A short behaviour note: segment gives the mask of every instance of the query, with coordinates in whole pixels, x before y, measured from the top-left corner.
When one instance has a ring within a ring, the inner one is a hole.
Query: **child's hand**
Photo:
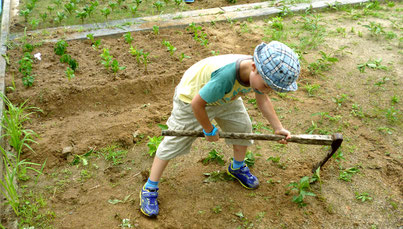
[[[219,135],[218,130],[214,136],[205,136],[206,140],[210,142],[214,142],[219,140]]]
[[[279,140],[278,142],[282,144],[287,144],[287,141],[286,140],[291,138],[291,135],[289,131],[283,128],[278,130],[277,131],[276,129],[274,133],[279,135],[283,135],[286,136],[285,139]]]

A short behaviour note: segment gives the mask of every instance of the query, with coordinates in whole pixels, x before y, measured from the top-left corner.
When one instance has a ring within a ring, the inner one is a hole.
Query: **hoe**
[[[291,135],[291,138],[286,141],[289,142],[302,144],[321,145],[331,145],[331,149],[324,159],[317,163],[313,166],[312,170],[313,174],[318,168],[322,168],[327,161],[331,158],[341,145],[343,140],[342,134],[336,133],[332,135],[303,135],[305,134],[297,135]],[[241,133],[219,132],[220,138],[239,139],[267,140],[272,141],[277,141],[285,138],[281,135],[267,134]],[[201,137],[205,137],[202,131],[171,130],[170,130],[162,130],[162,136],[180,136]]]

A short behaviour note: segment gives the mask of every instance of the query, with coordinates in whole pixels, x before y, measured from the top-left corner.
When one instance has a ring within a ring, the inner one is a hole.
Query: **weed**
[[[114,73],[116,74],[119,70],[123,70],[126,69],[126,66],[120,66],[117,60],[115,59],[114,59],[111,64],[111,68],[113,72]]]
[[[362,107],[357,104],[353,104],[352,107],[352,109],[350,113],[354,116],[357,117],[362,118],[366,117],[365,116],[362,110]]]
[[[293,182],[288,185],[288,187],[292,187],[291,191],[297,191],[298,195],[293,197],[292,201],[296,203],[301,207],[306,206],[306,204],[304,201],[305,197],[308,196],[317,196],[313,193],[309,191],[311,190],[310,183],[313,181],[312,178],[308,177],[309,176],[305,176],[301,178],[299,182]]]
[[[202,161],[203,164],[206,165],[210,163],[211,162],[215,162],[221,165],[224,165],[225,163],[225,161],[223,159],[224,156],[222,155],[214,149],[213,150],[209,152],[208,156],[204,159]]]
[[[398,121],[399,120],[399,116],[398,115],[400,111],[394,107],[392,106],[387,109],[386,108],[385,115],[385,116],[389,123],[394,123]]]
[[[337,104],[338,108],[341,107],[344,102],[348,99],[348,95],[344,94],[340,94],[342,95],[338,95],[337,97],[333,97],[332,99],[334,103],[335,102]]]
[[[275,164],[278,168],[282,169],[286,169],[287,167],[285,163],[284,162],[280,162],[281,158],[280,156],[276,157],[270,157],[266,160],[269,161],[270,161]]]
[[[325,52],[321,51],[320,52],[320,53],[322,57],[315,62],[309,64],[308,68],[310,72],[314,75],[318,74],[325,71],[329,71],[332,64],[338,61],[338,58],[326,54]]]
[[[392,131],[394,130],[393,128],[385,127],[379,127],[376,129],[382,133],[386,133],[390,135],[394,134],[393,133]]]
[[[124,39],[127,44],[131,44],[133,40],[133,37],[132,37],[130,32],[127,32],[127,33],[123,35]]]
[[[128,151],[126,150],[120,149],[118,145],[111,145],[100,150],[100,153],[104,156],[105,160],[110,161],[111,161],[113,165],[116,165],[124,163],[122,161],[126,156]]]
[[[399,103],[400,99],[399,96],[393,95],[391,99],[391,100],[392,105],[394,105],[398,103]]]
[[[192,33],[193,35],[193,39],[199,42],[200,42],[201,45],[205,46],[209,45],[208,44],[207,34],[202,31],[202,27],[200,26],[196,26],[196,24],[195,23],[191,23],[186,29],[188,31]]]
[[[365,68],[368,67],[372,69],[382,70],[386,70],[388,69],[387,66],[385,66],[381,64],[382,60],[382,58],[380,58],[376,60],[370,60],[365,63],[359,64],[357,66],[360,72],[363,73],[365,72]]]
[[[67,42],[65,40],[62,40],[58,41],[55,45],[54,50],[55,54],[61,56],[65,53],[68,46]]]
[[[153,28],[153,33],[156,35],[160,34],[159,33],[159,26],[154,25]]]
[[[167,47],[167,51],[169,52],[172,57],[175,52],[177,48],[172,45],[169,41],[165,41],[165,39],[162,43],[163,45]]]
[[[250,151],[249,150],[246,154],[245,159],[244,161],[247,166],[249,167],[253,167],[255,163],[255,158],[254,154]]]
[[[233,176],[228,175],[227,172],[214,171],[209,173],[204,173],[204,174],[207,178],[202,182],[207,183],[221,181],[230,181],[235,179],[231,177]]]
[[[367,28],[370,32],[372,36],[378,36],[384,34],[385,34],[385,32],[383,26],[379,23],[374,22],[370,22],[370,24],[368,25],[362,25]]]
[[[304,88],[307,92],[309,97],[310,96],[315,96],[315,93],[319,90],[320,86],[319,84],[312,84],[306,83],[308,84],[304,85]]]
[[[370,201],[373,199],[369,194],[370,193],[363,192],[365,193],[361,193],[355,192],[355,195],[357,200],[361,200],[361,202]]]
[[[215,206],[212,208],[213,213],[217,214],[221,212],[222,212],[222,207],[219,205]]]
[[[67,67],[66,72],[65,70],[66,76],[68,79],[69,80],[70,80],[75,77],[74,70],[69,67]]]
[[[95,151],[92,149],[87,152],[81,155],[75,155],[71,163],[71,165],[78,165],[82,164],[83,166],[87,166],[88,164],[88,157]]]
[[[191,57],[182,52],[183,53],[181,53],[179,58],[180,62],[184,62],[182,61],[186,58],[191,58]]]
[[[359,166],[355,166],[355,167],[348,168],[340,172],[339,177],[340,180],[343,180],[349,182],[351,181],[352,176],[360,171],[358,167]]]
[[[157,149],[163,138],[163,136],[156,136],[152,137],[148,136],[149,142],[148,141],[147,145],[149,149],[148,153],[150,156],[154,156],[155,152],[156,154]]]

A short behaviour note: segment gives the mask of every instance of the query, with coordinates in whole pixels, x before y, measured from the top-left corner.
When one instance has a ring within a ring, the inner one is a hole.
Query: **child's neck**
[[[245,84],[250,85],[250,81],[249,80],[250,74],[252,70],[252,66],[253,60],[251,59],[247,59],[242,61],[241,60],[239,71],[241,81]]]

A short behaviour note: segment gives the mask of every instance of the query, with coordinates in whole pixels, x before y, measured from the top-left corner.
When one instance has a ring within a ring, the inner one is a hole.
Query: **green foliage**
[[[164,5],[164,3],[160,1],[157,1],[153,3],[153,7],[155,7],[157,11],[157,12],[161,12]]]
[[[173,55],[177,49],[176,47],[175,47],[168,41],[163,40],[162,44],[167,47],[167,51],[169,51],[170,55],[173,56]]]
[[[351,167],[344,170],[340,172],[339,177],[339,179],[345,181],[350,182],[352,178],[352,176],[360,171],[358,167],[359,166],[354,166],[356,167]]]
[[[370,30],[371,35],[377,37],[377,36],[385,34],[384,27],[383,28],[382,24],[374,22],[370,22],[370,24],[368,25],[362,25],[367,28],[368,28],[369,32]]]
[[[193,34],[193,39],[197,41],[202,45],[205,46],[209,45],[208,44],[207,34],[202,31],[202,27],[200,26],[196,26],[196,24],[195,23],[191,23],[186,29],[188,31],[192,34]]]
[[[105,8],[101,9],[101,13],[105,18],[106,20],[109,15],[110,15],[111,11],[110,8],[104,7]]]
[[[365,193],[361,193],[355,192],[355,195],[357,200],[361,200],[361,202],[370,201],[373,199],[369,194],[370,193],[363,192]]]
[[[338,61],[338,58],[326,54],[325,52],[321,51],[320,52],[320,53],[322,57],[315,62],[309,64],[308,68],[310,72],[314,75],[318,74],[325,71],[329,71],[331,65]]]
[[[76,16],[78,19],[79,17],[83,25],[84,21],[84,19],[88,17],[89,15],[88,16],[88,11],[83,10],[81,11],[76,11],[76,15],[77,14]]]
[[[147,145],[149,149],[148,153],[150,156],[154,156],[155,152],[156,154],[157,149],[163,138],[163,136],[154,136],[152,137],[148,136],[149,142],[148,141]]]
[[[123,35],[124,39],[127,44],[131,44],[133,40],[133,37],[132,37],[130,32],[128,32]]]
[[[112,63],[113,57],[110,53],[108,48],[105,48],[104,47],[102,55],[101,53],[100,56],[102,58],[101,63],[106,69],[109,69],[111,67]]]
[[[305,197],[308,196],[317,196],[313,193],[309,191],[311,190],[310,183],[314,181],[315,180],[307,176],[305,176],[301,178],[299,182],[293,182],[288,185],[290,187],[292,187],[291,191],[296,191],[298,195],[293,197],[292,201],[296,203],[301,207],[306,206],[306,204],[304,201]]]
[[[153,27],[153,33],[156,35],[160,34],[159,33],[159,26],[155,25]]]
[[[66,72],[65,70],[66,76],[68,79],[69,80],[70,80],[75,77],[75,73],[74,75],[75,72],[72,68],[68,67],[67,66]]]
[[[66,52],[68,45],[68,44],[65,40],[61,40],[59,41],[55,44],[54,49],[55,54],[61,56]]]
[[[381,64],[382,60],[382,58],[380,58],[376,60],[369,60],[365,63],[359,64],[357,65],[358,69],[361,73],[363,73],[365,72],[365,68],[368,67],[372,69],[381,70],[386,70],[388,69],[387,66],[385,66]]]
[[[202,160],[202,162],[205,166],[206,165],[212,162],[215,162],[221,165],[224,165],[225,163],[225,161],[223,159],[224,156],[222,155],[214,149],[213,150],[209,152],[208,156]]]
[[[246,165],[249,167],[253,167],[255,163],[255,158],[254,154],[250,151],[249,150],[246,154],[245,159],[245,161],[244,159]]]
[[[204,176],[208,177],[202,182],[207,183],[221,181],[230,181],[235,179],[231,176],[227,174],[227,172],[214,171],[209,173],[204,173]]]
[[[135,47],[131,46],[129,51],[132,55],[136,57],[136,60],[138,64],[143,63],[143,64],[145,67],[145,71],[147,71],[148,62],[149,63],[151,62],[148,57],[150,53],[148,52],[144,52],[144,50],[142,49],[138,49]]]
[[[113,72],[114,73],[116,74],[119,70],[123,70],[126,69],[126,66],[120,66],[117,60],[115,59],[114,59],[111,64],[111,68]]]
[[[123,160],[126,156],[128,152],[127,150],[122,149],[117,145],[111,145],[100,150],[100,153],[104,156],[105,160],[110,161],[111,161],[113,165],[123,164]]]
[[[307,92],[309,97],[310,96],[315,96],[316,92],[319,90],[320,86],[319,84],[312,84],[306,83],[308,84],[304,85],[304,88]]]

